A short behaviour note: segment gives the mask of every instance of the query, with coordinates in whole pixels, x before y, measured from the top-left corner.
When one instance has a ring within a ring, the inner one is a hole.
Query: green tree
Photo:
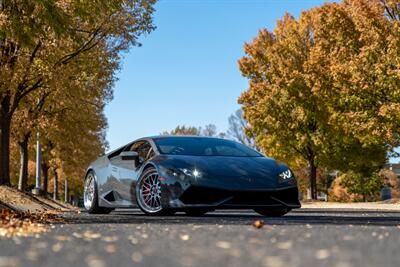
[[[344,174],[341,181],[341,185],[345,187],[349,193],[355,194],[361,196],[363,201],[377,201],[379,198],[381,188],[384,186],[384,178],[377,173],[374,173],[368,177],[366,177],[360,173],[349,172]]]

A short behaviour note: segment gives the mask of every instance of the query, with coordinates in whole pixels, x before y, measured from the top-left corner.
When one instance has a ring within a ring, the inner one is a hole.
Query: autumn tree
[[[187,136],[185,135],[202,136],[217,137],[224,138],[226,135],[222,132],[218,133],[216,125],[212,124],[207,124],[204,128],[200,127],[188,126],[182,125],[184,126],[179,126],[179,125],[174,129],[170,131],[165,131],[160,134],[162,135],[178,135]]]
[[[113,55],[112,59],[115,63],[119,63],[119,53],[134,45],[138,45],[137,39],[142,33],[147,33],[153,29],[151,16],[153,9],[154,0],[141,1],[137,0],[125,1],[60,1],[0,1],[0,8],[0,148],[0,184],[10,184],[9,168],[10,129],[14,114],[29,95],[40,92],[46,89],[51,81],[58,79],[61,72],[82,55],[100,45],[109,53]]]
[[[41,133],[41,139],[43,146],[43,156],[42,165],[44,186],[45,191],[49,176],[53,176],[53,194],[57,197],[59,181],[68,177],[72,190],[74,185],[77,185],[84,173],[88,164],[95,158],[104,153],[107,146],[105,138],[105,132],[107,125],[103,112],[105,105],[112,99],[112,89],[115,79],[113,74],[118,66],[113,55],[109,55],[107,50],[101,45],[80,56],[79,61],[71,63],[68,69],[64,70],[61,78],[50,83],[53,90],[44,106],[41,119],[36,129]],[[63,88],[71,88],[67,92]]]
[[[199,128],[191,126],[184,126],[186,125],[180,126],[178,125],[176,128],[170,131],[165,131],[160,134],[163,135],[200,135],[200,131]]]
[[[12,125],[11,137],[16,143],[18,147],[20,156],[20,166],[18,184],[18,190],[25,190],[27,186],[28,175],[29,145],[29,141],[41,115],[42,110],[45,102],[46,97],[48,96],[48,92],[42,92],[42,95],[38,97],[34,94],[29,95],[21,102],[20,107],[16,111]]]
[[[316,198],[316,179],[317,167],[341,168],[347,164],[359,170],[366,166],[380,167],[386,158],[386,153],[398,144],[400,113],[400,80],[398,59],[400,54],[399,22],[386,16],[385,6],[379,1],[350,0],[339,3],[327,3],[320,7],[303,12],[297,20],[288,14],[278,22],[275,30],[271,32],[265,29],[261,30],[253,42],[245,45],[245,56],[238,62],[243,75],[250,80],[249,89],[240,96],[239,101],[243,106],[244,116],[249,122],[256,135],[257,144],[267,153],[279,159],[291,162],[300,159],[309,166],[309,186],[312,198]],[[363,155],[372,151],[380,151],[370,159]],[[369,169],[366,177],[371,176],[375,169]]]

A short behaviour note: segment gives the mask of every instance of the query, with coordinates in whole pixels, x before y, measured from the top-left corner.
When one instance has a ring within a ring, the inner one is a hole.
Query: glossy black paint
[[[113,207],[124,207],[136,205],[135,187],[138,179],[143,171],[148,167],[155,167],[162,178],[162,206],[166,208],[181,209],[196,207],[206,207],[211,209],[226,208],[243,208],[268,207],[274,209],[289,208],[287,209],[299,208],[297,184],[295,178],[282,182],[278,182],[279,173],[288,170],[288,166],[281,164],[269,157],[208,156],[170,155],[160,154],[152,138],[186,138],[184,137],[170,137],[156,136],[137,140],[107,154],[92,164],[89,168],[95,172],[99,186],[100,206]],[[120,154],[135,143],[142,141],[150,143],[155,155],[141,163],[122,159]],[[115,201],[109,201],[110,192],[116,195]],[[192,175],[195,170],[198,175]]]

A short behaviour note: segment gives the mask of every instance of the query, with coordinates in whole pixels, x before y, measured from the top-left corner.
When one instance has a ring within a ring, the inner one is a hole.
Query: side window
[[[219,156],[246,156],[246,153],[243,152],[236,148],[228,146],[216,146],[215,148]]]
[[[133,144],[132,145],[129,150],[130,151],[136,151],[139,155],[140,161],[143,162],[144,162],[154,156],[154,152],[149,142],[145,141],[140,141]]]

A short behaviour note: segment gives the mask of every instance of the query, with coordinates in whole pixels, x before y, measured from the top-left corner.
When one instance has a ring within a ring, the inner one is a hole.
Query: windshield
[[[232,141],[223,139],[213,138],[185,137],[163,137],[161,138],[155,138],[154,141],[158,149],[161,154],[178,155],[207,156],[219,156],[242,157],[261,157],[262,155],[254,150],[242,144]]]

